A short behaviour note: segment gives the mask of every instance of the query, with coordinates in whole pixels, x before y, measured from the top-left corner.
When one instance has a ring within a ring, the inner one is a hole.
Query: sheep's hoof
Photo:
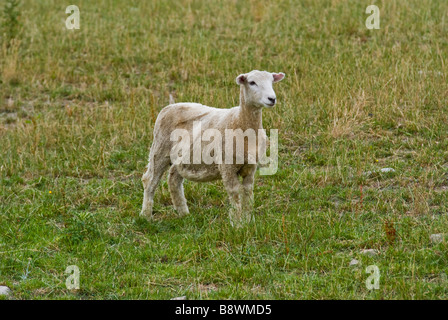
[[[181,217],[189,214],[189,210],[187,205],[185,205],[175,208],[179,216]]]
[[[243,225],[242,221],[236,221],[234,222],[232,221],[230,222],[232,227],[236,229],[238,229],[242,228],[244,224]]]
[[[249,224],[248,222],[242,219],[237,220],[233,221],[231,219],[231,226],[236,229],[240,229]]]
[[[243,219],[240,219],[230,218],[230,224],[233,228],[238,229],[242,228],[245,224],[242,220]]]
[[[231,226],[237,229],[241,228],[255,221],[255,218],[252,216],[254,215],[245,215],[239,218],[230,218],[230,222]]]
[[[142,209],[141,213],[140,211],[140,216],[146,218],[147,220],[151,220],[153,219],[152,210],[150,209]]]
[[[250,214],[244,217],[244,219],[246,224],[254,223],[255,222],[255,218],[253,214]]]

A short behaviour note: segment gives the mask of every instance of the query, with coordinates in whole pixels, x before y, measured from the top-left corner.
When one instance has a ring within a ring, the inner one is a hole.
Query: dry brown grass
[[[21,44],[21,41],[16,39],[11,40],[9,47],[6,44],[6,42],[2,44],[0,59],[0,66],[1,68],[0,73],[3,81],[7,83],[17,83],[19,79],[19,69],[18,71],[19,63],[19,52]]]
[[[361,128],[369,122],[367,98],[365,92],[361,91],[344,106],[338,105],[335,104],[333,110],[333,119],[329,126],[328,130],[331,136],[336,139],[347,137],[352,137],[359,134]]]

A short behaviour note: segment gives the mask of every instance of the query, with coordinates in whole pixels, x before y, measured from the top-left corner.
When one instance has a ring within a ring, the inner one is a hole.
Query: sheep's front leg
[[[256,170],[256,165],[250,165],[244,172],[242,185],[243,189],[242,196],[242,208],[243,218],[245,222],[251,222],[254,218],[253,213],[254,197],[253,193],[254,183],[254,178]]]
[[[237,174],[231,166],[224,168],[221,173],[224,186],[227,192],[232,206],[229,212],[229,216],[231,225],[238,228],[242,226],[242,193],[243,189],[242,185],[239,180]]]

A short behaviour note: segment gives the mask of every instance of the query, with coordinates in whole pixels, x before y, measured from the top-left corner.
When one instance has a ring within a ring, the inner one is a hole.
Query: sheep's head
[[[273,107],[276,102],[276,95],[273,89],[273,83],[281,81],[285,77],[285,73],[272,73],[264,71],[254,70],[248,73],[239,75],[236,79],[237,84],[241,85],[244,92],[244,97],[246,105],[252,105],[258,107]]]

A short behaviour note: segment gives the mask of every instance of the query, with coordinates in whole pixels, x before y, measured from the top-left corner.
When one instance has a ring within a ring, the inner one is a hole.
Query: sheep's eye
[[[249,82],[250,85],[252,86],[257,85],[254,81]]]

